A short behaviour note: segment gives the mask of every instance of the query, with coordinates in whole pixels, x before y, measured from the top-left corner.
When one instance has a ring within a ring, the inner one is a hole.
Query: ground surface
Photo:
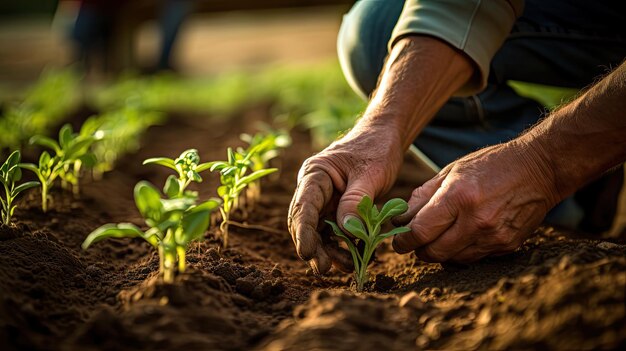
[[[626,246],[605,241],[591,240],[545,228],[514,254],[484,260],[469,267],[423,263],[410,256],[397,256],[384,244],[372,269],[375,277],[371,292],[359,294],[349,290],[350,276],[335,272],[324,278],[313,277],[295,254],[285,221],[297,170],[302,160],[312,153],[306,133],[294,132],[294,146],[278,161],[282,171],[279,179],[270,179],[264,186],[264,198],[249,215],[248,223],[272,227],[272,232],[232,227],[231,248],[219,254],[214,229],[209,230],[207,240],[192,248],[188,258],[190,269],[172,285],[164,285],[157,279],[158,257],[142,240],[117,239],[99,243],[83,252],[79,245],[88,233],[103,223],[127,221],[142,225],[131,198],[133,185],[142,178],[162,185],[167,173],[158,167],[139,166],[143,159],[154,156],[175,156],[186,148],[197,147],[203,160],[223,159],[226,146],[238,145],[237,134],[253,129],[247,122],[265,118],[269,109],[260,105],[229,121],[203,118],[173,118],[165,125],[151,128],[143,140],[145,147],[137,154],[126,157],[117,169],[96,182],[88,181],[80,201],[57,191],[52,211],[45,215],[39,211],[37,194],[31,194],[17,214],[17,227],[0,227],[0,349],[85,350],[151,349],[180,350],[308,350],[352,350],[356,349],[405,350],[414,348],[475,349],[606,349],[626,346]],[[393,194],[407,196],[415,183],[410,167],[405,168]],[[209,174],[199,188],[202,195],[212,197],[217,180]]]

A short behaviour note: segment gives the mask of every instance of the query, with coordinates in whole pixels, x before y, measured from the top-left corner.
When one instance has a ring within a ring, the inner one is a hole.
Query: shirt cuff
[[[508,35],[514,23],[523,11],[523,0],[407,0],[400,17],[395,27],[388,45],[390,50],[397,41],[408,35],[428,35],[442,40],[465,53],[468,57],[472,59],[478,69],[476,73],[455,95],[460,96],[474,94],[484,89],[486,85],[491,60]]]

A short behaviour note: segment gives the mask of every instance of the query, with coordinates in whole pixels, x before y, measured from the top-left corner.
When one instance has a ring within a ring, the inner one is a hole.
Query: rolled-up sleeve
[[[481,91],[486,85],[491,60],[508,35],[515,21],[521,14],[523,10],[523,0],[406,0],[402,13],[395,27],[389,42],[389,50],[400,39],[408,35],[429,35],[440,39],[462,51],[473,60],[478,70],[472,79],[454,95],[470,95]]]

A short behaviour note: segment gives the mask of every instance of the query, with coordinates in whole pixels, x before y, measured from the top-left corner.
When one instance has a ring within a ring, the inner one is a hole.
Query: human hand
[[[318,154],[306,160],[300,169],[297,186],[289,209],[288,226],[298,254],[302,259],[307,261],[316,274],[326,273],[333,264],[343,271],[352,271],[352,260],[348,251],[339,247],[337,242],[332,239],[332,231],[322,220],[328,218],[342,225],[348,215],[357,216],[356,206],[365,194],[373,198],[391,188],[402,162],[403,150],[398,137],[389,129],[376,130],[367,128],[355,128],[347,135]],[[329,217],[336,213],[336,219]]]
[[[419,258],[428,262],[441,262],[446,261],[471,262],[491,254],[504,254],[515,250],[539,226],[546,214],[560,199],[552,170],[543,151],[532,144],[515,140],[508,143],[485,148],[458,160],[444,168],[438,175],[414,191],[409,202],[409,210],[394,219],[395,224],[409,226],[412,231],[393,237],[393,247],[399,254],[414,251]]]

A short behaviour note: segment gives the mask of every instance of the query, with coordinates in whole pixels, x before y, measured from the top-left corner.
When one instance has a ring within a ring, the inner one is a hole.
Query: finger
[[[326,273],[331,267],[332,261],[329,256],[324,249],[320,246],[316,253],[316,256],[309,260],[309,265],[312,269],[314,273],[318,275]]]
[[[354,266],[350,252],[342,248],[336,243],[334,244],[325,244],[324,247],[326,251],[329,255],[331,259],[334,266],[338,269],[346,273],[350,273],[354,270]]]
[[[445,177],[438,175],[414,190],[411,195],[411,197],[408,202],[408,210],[403,214],[397,216],[392,219],[392,223],[396,226],[400,226],[408,224],[413,218],[430,200],[440,186],[444,178]]]
[[[339,202],[337,210],[337,217],[338,223],[343,229],[343,223],[351,216],[360,217],[357,210],[357,206],[365,195],[369,196],[374,201],[377,192],[373,185],[375,184],[365,177],[360,177],[356,179],[349,181],[343,194]]]
[[[426,262],[444,262],[449,260],[470,246],[475,243],[475,237],[468,232],[467,226],[463,225],[463,221],[458,221],[431,243],[424,246],[420,247],[415,250],[417,257]]]
[[[394,236],[392,243],[394,250],[399,253],[407,253],[426,245],[434,241],[454,224],[458,214],[457,209],[445,200],[446,188],[440,188],[430,200],[415,216],[409,224],[410,232],[404,233]]]
[[[308,261],[314,257],[322,255],[323,248],[319,233],[316,230],[318,226],[320,214],[323,208],[328,202],[332,195],[332,183],[330,178],[324,171],[315,171],[305,175],[301,178],[290,206],[288,219],[290,232],[298,254],[301,258]],[[320,267],[325,267],[325,264],[321,264]],[[323,260],[325,257],[317,257]]]

